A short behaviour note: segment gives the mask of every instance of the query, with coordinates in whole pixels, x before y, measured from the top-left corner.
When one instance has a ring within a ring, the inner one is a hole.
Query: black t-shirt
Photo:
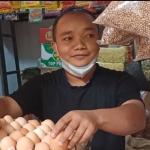
[[[68,112],[72,110],[89,110],[105,108],[113,108],[122,105],[126,101],[132,99],[136,99],[142,101],[140,94],[140,90],[138,85],[134,78],[130,75],[125,72],[119,72],[103,68],[96,64],[96,69],[89,83],[84,86],[79,87],[75,86],[71,86],[67,80],[64,69],[60,69],[51,73],[46,73],[43,75],[38,76],[30,80],[24,84],[21,88],[10,95],[21,107],[24,115],[31,113],[34,114],[42,120],[49,119],[53,120],[55,123],[64,115]],[[95,134],[91,143],[89,143],[93,150],[125,150],[125,136],[119,136],[108,133],[101,130],[98,130]]]

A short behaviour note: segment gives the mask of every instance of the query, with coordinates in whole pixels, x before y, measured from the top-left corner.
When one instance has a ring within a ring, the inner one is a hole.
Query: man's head
[[[58,49],[58,52],[61,58],[75,66],[84,66],[91,62],[98,52],[99,51],[99,47],[97,43],[96,42],[99,38],[99,29],[98,25],[91,23],[95,20],[95,16],[91,12],[80,7],[70,7],[63,12],[62,12],[60,16],[55,20],[53,27],[53,36],[54,40],[53,47],[56,53]]]

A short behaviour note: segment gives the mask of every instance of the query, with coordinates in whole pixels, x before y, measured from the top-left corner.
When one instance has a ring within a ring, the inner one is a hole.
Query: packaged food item
[[[92,1],[75,1],[75,5],[78,6],[83,6],[88,5],[92,3]]]
[[[148,59],[150,59],[150,39],[149,38],[140,36],[141,37],[136,38],[137,53],[136,56],[135,61],[143,60]]]
[[[26,8],[32,7],[36,7],[40,5],[40,1],[21,1],[21,7]]]
[[[112,1],[108,6],[97,18],[93,23],[99,24],[100,25],[109,26],[120,29],[126,31],[130,32],[130,33],[142,36],[149,37],[150,37],[150,2],[148,1]]]
[[[45,16],[57,16],[62,13],[61,12],[60,10],[49,10],[45,9]]]
[[[11,9],[12,3],[11,5],[11,1],[0,1],[0,9]]]
[[[49,43],[53,42],[52,29],[53,28],[40,28],[40,43],[44,43],[51,44]]]
[[[62,7],[63,5],[62,9],[64,10],[71,6],[75,6],[76,1],[62,1]]]
[[[125,63],[126,59],[126,48],[122,47],[116,48],[106,48],[100,47],[99,55],[98,58],[98,62],[113,63]]]
[[[4,20],[9,20],[13,21],[14,20],[18,20],[19,18],[17,13],[15,12],[11,12],[13,13],[4,14],[3,17],[4,15]]]
[[[28,16],[29,21],[28,19],[29,23],[37,23],[42,22],[43,18],[42,8],[31,8],[33,9],[29,9],[29,14],[28,12],[29,18]]]
[[[108,63],[100,62],[96,62],[102,67],[107,68],[111,70],[122,71],[126,70],[125,69],[125,65],[122,63]]]
[[[60,2],[58,1],[52,1],[51,5],[47,6],[46,7],[47,10],[62,10],[62,6]]]
[[[102,46],[104,44],[112,44],[125,45],[129,43],[135,39],[136,35],[130,33],[122,30],[120,30],[116,28],[106,26],[104,30],[103,29],[102,39],[101,37],[101,42]]]
[[[16,11],[20,11],[19,10],[21,6],[21,1],[12,1],[12,9]]]

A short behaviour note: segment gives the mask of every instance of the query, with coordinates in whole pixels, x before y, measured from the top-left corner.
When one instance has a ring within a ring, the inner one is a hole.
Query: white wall
[[[25,68],[32,67],[37,67],[37,62],[39,57],[40,59],[40,50],[39,33],[39,29],[41,28],[45,28],[49,27],[53,24],[54,20],[55,19],[50,19],[46,20],[42,20],[44,21],[41,23],[37,23],[31,24],[27,22],[19,22],[15,23],[15,27],[16,33],[17,44],[19,59],[20,70],[24,70]],[[6,59],[6,65],[7,71],[11,71],[15,70],[15,65],[13,51],[12,42],[10,38],[4,38],[4,48]],[[10,75],[8,76],[9,86],[9,92],[11,93],[17,89],[17,80],[15,75]],[[3,33],[10,33],[9,23],[5,21],[2,22],[3,29]],[[4,95],[3,85],[2,78],[1,63],[0,65],[0,96]]]

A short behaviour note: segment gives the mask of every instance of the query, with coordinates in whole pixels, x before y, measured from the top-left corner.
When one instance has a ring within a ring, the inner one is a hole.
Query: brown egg
[[[26,135],[26,137],[30,138],[35,144],[40,142],[41,141],[37,134],[31,131],[32,132],[28,132]]]
[[[0,133],[0,141],[5,137],[7,136],[7,133],[3,130],[1,128]]]
[[[61,148],[58,144],[59,139],[63,132],[64,131],[60,132],[56,138],[54,138],[56,139],[50,138],[50,149],[53,150],[66,150],[68,145],[68,139]]]
[[[35,132],[41,140],[46,134],[42,129],[38,128],[33,131],[34,132]]]
[[[40,125],[39,121],[38,121],[34,119],[35,120],[29,120],[28,122],[36,127],[36,126],[40,126]]]
[[[22,128],[18,131],[20,131],[25,135],[30,131],[26,130],[28,129]]]
[[[13,138],[16,142],[22,137],[24,136],[22,132],[20,131],[13,131],[9,136]]]
[[[10,123],[15,120],[9,115],[5,115],[7,116],[4,116],[5,121],[9,123]]]
[[[6,124],[6,125],[1,128],[8,134],[6,135],[8,135],[12,133],[12,132],[16,130],[9,124]]]
[[[16,119],[14,120],[16,121],[22,126],[26,124],[27,124],[27,122],[25,118],[23,117],[19,117]]]
[[[16,121],[13,121],[9,124],[14,127],[15,130],[20,130],[21,129],[21,125]]]
[[[41,149],[46,150],[50,150],[50,148],[48,144],[43,142],[41,142],[35,145],[35,149],[33,150],[43,150]]]
[[[34,148],[34,144],[30,138],[26,137],[23,137],[19,139],[17,143],[16,148],[18,150],[29,150],[29,149],[33,150]]]
[[[45,133],[52,131],[50,127],[48,125],[44,124],[41,124],[43,125],[36,127],[38,128],[42,128],[40,129],[44,130]]]
[[[49,146],[50,144],[50,135],[47,135],[43,137],[41,141],[48,144]]]
[[[15,148],[16,146],[16,141],[11,137],[7,136],[5,137],[1,140],[0,147],[1,150],[7,150],[8,148],[13,147]]]
[[[54,126],[54,122],[52,120],[48,119],[47,119],[40,124],[44,124],[48,125],[51,129],[52,130]]]
[[[0,120],[0,128],[7,124],[9,123],[7,122],[6,121],[6,120],[2,118]]]
[[[25,128],[29,131],[33,131],[35,128],[35,126],[29,123],[26,124],[22,127]]]

